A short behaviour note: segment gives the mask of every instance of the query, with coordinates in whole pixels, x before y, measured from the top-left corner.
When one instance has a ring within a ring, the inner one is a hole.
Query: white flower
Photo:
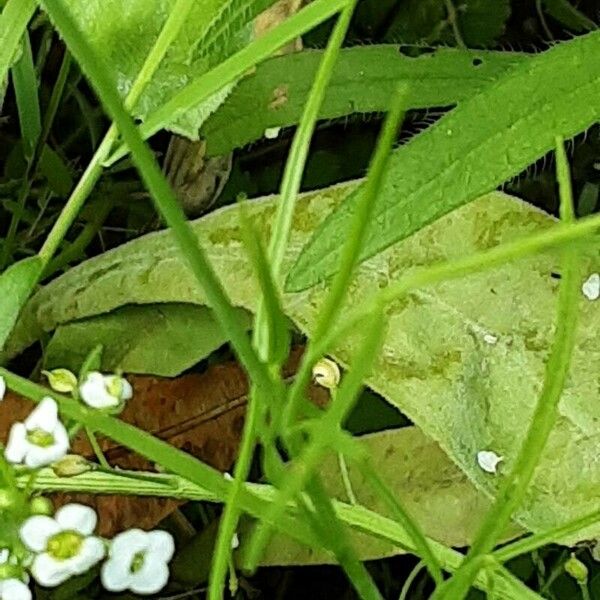
[[[172,536],[167,532],[161,530],[146,532],[139,529],[132,529],[119,534],[113,539],[109,552],[109,557],[102,567],[101,574],[101,580],[104,587],[108,590],[114,592],[120,592],[128,589],[137,594],[155,594],[166,585],[169,577],[168,563],[174,554],[174,544]]]
[[[4,377],[0,376],[0,400],[1,402],[4,398],[6,391],[6,383]]]
[[[581,289],[583,294],[588,300],[593,301],[600,299],[600,273],[592,273],[586,280],[583,284]]]
[[[116,375],[104,375],[98,372],[90,372],[80,386],[79,391],[81,398],[87,405],[98,409],[115,408],[132,397],[133,391],[131,386],[127,380]]]
[[[78,504],[68,504],[59,509],[53,518],[39,515],[28,518],[20,529],[21,540],[36,555],[30,569],[32,575],[39,584],[48,587],[57,586],[72,576],[84,573],[103,558],[105,554],[105,545],[101,539],[91,535],[96,527],[97,517],[92,508]]]
[[[58,408],[54,399],[50,397],[45,397],[23,423],[17,422],[11,426],[5,452],[5,459],[12,463],[23,463],[31,468],[36,468],[50,464],[65,456],[69,448],[69,442],[68,435],[64,426],[58,418]]]
[[[15,578],[8,578],[10,579],[0,580],[0,600],[32,600],[32,595],[30,589],[25,583]]]
[[[492,451],[482,450],[477,453],[477,461],[480,467],[485,471],[489,473],[496,474],[498,465],[503,459],[503,457],[498,455]]]

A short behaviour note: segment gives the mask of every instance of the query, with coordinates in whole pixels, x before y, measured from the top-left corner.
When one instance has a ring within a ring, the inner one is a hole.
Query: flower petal
[[[73,574],[80,574],[86,572],[104,557],[106,550],[104,543],[100,538],[92,536],[84,539],[82,545],[78,554],[70,560],[70,569]]]
[[[4,398],[6,391],[6,384],[5,380],[3,376],[0,376],[0,400],[1,402]]]
[[[58,408],[54,399],[50,397],[45,397],[32,412],[23,423],[29,432],[35,429],[40,429],[51,433],[54,429],[58,420]]]
[[[148,556],[141,569],[132,575],[129,589],[135,593],[142,594],[153,594],[158,592],[167,584],[169,577],[169,569],[166,563],[161,561],[151,561]]]
[[[80,396],[84,403],[91,407],[99,409],[116,407],[119,403],[119,399],[111,395],[106,388],[105,379],[101,373],[96,372],[89,373],[79,389]]]
[[[173,538],[171,534],[162,530],[157,530],[155,531],[151,531],[147,533],[148,541],[149,541],[148,548],[149,553],[153,558],[156,557],[165,562],[169,562],[171,559],[175,551],[175,547]]]
[[[45,466],[57,461],[65,456],[68,450],[63,444],[54,444],[45,448],[34,444],[30,444],[24,461],[27,466],[34,469]]]
[[[25,583],[17,579],[12,578],[0,582],[0,600],[32,600],[32,595],[30,589]]]
[[[71,503],[62,507],[56,512],[55,517],[56,522],[60,525],[61,530],[73,530],[85,536],[91,535],[96,527],[97,521],[97,517],[96,513],[91,507],[76,503]]]
[[[39,584],[46,587],[53,587],[58,585],[70,578],[73,573],[70,568],[70,560],[57,560],[45,552],[36,556],[30,569],[32,575]]]
[[[14,423],[10,430],[7,443],[4,454],[7,461],[14,464],[21,463],[26,456],[29,445],[26,439],[26,426],[22,423]]]
[[[46,550],[47,545],[49,538],[56,534],[61,530],[59,524],[51,517],[43,515],[35,515],[27,519],[20,528],[19,535],[24,544],[31,550],[35,552],[42,552]]]
[[[104,588],[109,591],[114,592],[120,592],[128,589],[131,582],[131,560],[124,560],[122,556],[116,555],[109,559],[102,565],[101,574],[101,581]]]
[[[124,562],[131,563],[135,554],[148,550],[150,541],[147,532],[134,528],[118,534],[113,538],[109,552],[110,556],[120,557]]]

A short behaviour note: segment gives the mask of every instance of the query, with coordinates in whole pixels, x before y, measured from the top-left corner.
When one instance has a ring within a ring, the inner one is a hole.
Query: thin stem
[[[554,344],[547,364],[543,387],[526,435],[512,470],[500,487],[493,505],[487,514],[460,570],[456,573],[446,591],[438,594],[440,598],[462,599],[469,589],[475,573],[469,567],[476,559],[492,550],[497,539],[501,535],[515,510],[523,500],[538,463],[555,423],[558,413],[558,404],[568,375],[572,353],[575,344],[578,303],[580,261],[576,248],[568,247],[563,251],[561,284],[559,290],[557,323]],[[574,219],[573,201],[569,169],[562,138],[557,138],[557,176],[559,184],[561,203],[560,215],[568,222]]]
[[[107,470],[112,469],[106,458],[100,446],[92,429],[86,426],[85,431],[87,436],[94,453],[100,464],[102,468]]]
[[[462,49],[466,50],[467,48],[459,28],[457,11],[454,5],[453,0],[445,0],[445,4],[448,15],[448,22],[450,23],[457,46]]]
[[[411,571],[405,580],[400,593],[398,600],[408,600],[408,594],[413,583],[419,575],[425,566],[425,564],[421,559],[415,566]]]
[[[290,232],[294,205],[299,191],[311,140],[325,92],[352,16],[356,0],[351,0],[338,19],[317,73],[304,111],[287,158],[281,189],[281,193],[268,253],[272,280],[278,283],[281,273],[281,267]],[[256,442],[260,408],[260,397],[255,387],[249,399],[239,455],[234,472],[234,484],[220,524],[210,575],[208,600],[217,600],[222,597],[228,561],[231,551],[231,540],[239,521],[238,495],[243,483],[248,477]],[[254,344],[262,360],[267,360],[272,354],[272,345],[275,337],[274,332],[270,327],[264,301],[260,300],[258,307],[253,336]]]
[[[118,129],[112,124],[65,205],[41,249],[39,255],[46,267],[57,251],[61,243],[99,179],[103,172],[103,165],[118,137]],[[193,4],[193,0],[177,0],[156,41],[149,53],[125,100],[125,108],[130,111],[138,102],[144,90],[159,66],[170,46],[182,27]]]

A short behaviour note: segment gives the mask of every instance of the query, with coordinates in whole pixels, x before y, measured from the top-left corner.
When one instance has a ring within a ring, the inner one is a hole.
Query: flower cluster
[[[149,532],[133,529],[120,533],[109,541],[94,535],[97,523],[97,514],[92,508],[76,503],[65,505],[52,516],[52,509],[44,498],[33,498],[44,502],[30,502],[31,515],[19,527],[19,537],[26,554],[21,549],[17,559],[8,548],[0,549],[0,600],[31,600],[28,572],[41,586],[53,587],[87,571],[104,560],[100,570],[101,583],[109,592],[122,592],[128,590],[138,594],[155,594],[165,586],[169,577],[169,563],[174,553],[174,540],[168,532],[158,530]],[[12,424],[4,452],[6,461],[33,469],[51,465],[55,472],[81,473],[88,469],[86,459],[75,455],[68,455],[70,444],[67,428],[60,418],[56,399],[48,396],[43,398],[25,420]],[[45,372],[51,388],[59,393],[69,393],[90,407],[110,411],[120,410],[132,396],[132,387],[125,379],[117,375],[106,375],[96,371],[88,373],[80,380],[66,368]],[[0,376],[0,403],[3,399],[6,391],[6,381]]]

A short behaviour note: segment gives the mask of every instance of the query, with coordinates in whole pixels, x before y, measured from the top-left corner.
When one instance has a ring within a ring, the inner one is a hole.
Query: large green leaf
[[[195,3],[181,33],[172,45],[134,110],[135,116],[142,118],[157,109],[194,78],[206,72],[211,67],[248,43],[252,37],[251,19],[274,0],[204,0]],[[85,2],[78,0],[67,0],[70,11],[89,42],[114,75],[118,89],[124,97],[128,92],[174,5],[176,0],[92,0]],[[229,87],[195,108],[170,125],[170,129],[197,140],[199,126],[221,103],[229,91]]]
[[[131,373],[149,373],[162,376],[175,376],[197,363],[228,341],[208,308],[189,304],[166,304],[125,306],[105,315],[101,315],[62,325],[56,331],[46,350],[45,358],[46,368],[64,367],[77,372],[91,351],[100,343],[103,347],[102,369],[111,371],[119,369]]]
[[[449,106],[465,99],[512,67],[528,58],[526,54],[503,52],[477,52],[443,49],[414,58],[402,54],[398,45],[384,45],[348,48],[341,52],[319,114],[320,119],[329,119],[356,113],[383,112],[389,108],[389,102],[398,84],[405,81],[408,85],[405,105],[406,109]],[[207,141],[207,150],[210,155],[226,154],[235,148],[262,137],[266,129],[296,124],[299,120],[322,55],[321,51],[310,50],[274,58],[258,66],[256,72],[242,80],[226,101],[203,125],[202,135]]]
[[[413,292],[393,304],[387,311],[387,332],[382,351],[368,384],[411,418],[428,435],[434,439],[479,488],[491,496],[504,473],[510,469],[539,393],[553,334],[555,317],[558,255],[549,253]],[[38,293],[28,305],[9,348],[11,355],[60,324],[106,312],[131,303],[184,302],[204,304],[204,296],[177,251],[170,235],[166,232],[145,236],[71,270]],[[600,360],[596,337],[600,322],[599,304],[582,297],[580,323],[573,365],[560,407],[560,417],[543,456],[526,501],[516,518],[535,532],[595,509],[600,499],[600,468],[596,459],[600,435],[597,424],[600,420],[599,384]],[[552,217],[514,198],[496,192],[460,208],[362,264],[350,291],[349,306],[356,306],[369,294],[421,266],[463,256],[553,226]],[[238,207],[229,207],[194,223],[195,229],[234,304],[252,310],[258,297],[258,287],[244,252],[238,225]],[[288,269],[317,224],[356,188],[355,183],[304,196],[297,205],[291,242],[285,265]],[[285,311],[309,335],[326,287],[322,284],[305,292],[285,295]],[[266,236],[275,208],[275,199],[252,202],[250,215]],[[506,457],[496,477],[485,472],[477,464],[476,453],[486,448]],[[359,330],[338,347],[334,355],[343,363],[350,358],[359,340]],[[600,269],[597,249],[584,262],[586,276]]]
[[[369,237],[362,254],[363,259],[372,256],[455,208],[495,188],[553,149],[556,135],[570,138],[598,121],[600,110],[600,30],[557,46],[519,65],[470,99],[463,102],[434,125],[397,150],[391,158],[389,170],[378,201]],[[293,268],[288,281],[289,292],[304,289],[333,274],[356,200],[356,195],[321,225]]]

